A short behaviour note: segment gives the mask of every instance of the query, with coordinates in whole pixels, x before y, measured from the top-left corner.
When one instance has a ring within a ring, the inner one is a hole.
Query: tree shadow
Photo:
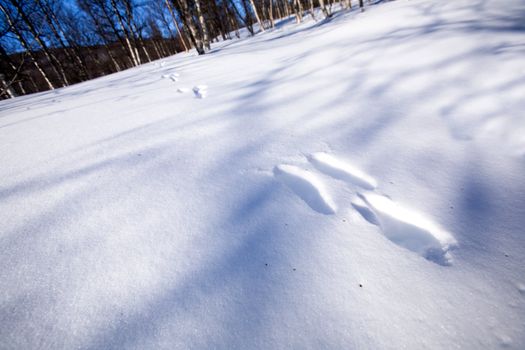
[[[407,63],[403,69],[378,69],[373,58],[360,60],[358,68],[344,72],[352,58],[367,54],[373,57],[395,49],[405,53],[413,48],[404,44],[410,39],[420,39],[416,46],[428,44],[438,35],[446,35],[450,28],[472,33],[504,33],[524,31],[521,12],[510,17],[497,15],[483,20],[457,21],[437,17],[445,3],[415,5],[421,16],[430,17],[430,23],[417,27],[403,26],[390,32],[367,36],[360,41],[340,35],[336,40],[292,52],[284,51],[256,77],[243,86],[239,97],[223,115],[228,122],[226,135],[214,131],[201,137],[198,133],[186,137],[199,140],[246,134],[246,128],[260,129],[239,141],[213,159],[192,181],[205,181],[207,176],[226,174],[257,160],[262,168],[271,169],[274,156],[270,151],[277,144],[292,155],[311,150],[296,147],[318,147],[320,142],[341,144],[359,155],[374,151],[374,145],[383,135],[392,136],[412,111],[406,105],[417,104],[431,116],[442,117],[444,124],[457,111],[474,99],[497,93],[504,93],[524,84],[524,79],[513,77],[488,87],[469,88],[438,106],[430,105],[436,91],[450,90],[456,81],[453,77],[437,83],[429,81],[423,86],[401,94],[398,87],[414,78],[422,78],[472,60],[481,55],[494,59],[506,52],[521,52],[524,44],[505,41],[489,43],[481,48],[459,53],[454,50],[435,61],[413,65]],[[293,272],[289,266],[299,258],[287,256],[283,247],[292,233],[285,226],[293,212],[281,211],[274,203],[280,191],[271,176],[244,174],[254,183],[253,188],[233,188],[244,193],[244,201],[232,204],[219,202],[214,205],[230,205],[209,235],[220,237],[232,245],[149,297],[126,306],[126,314],[114,314],[113,324],[107,320],[83,346],[90,349],[137,347],[160,335],[177,341],[171,345],[195,344],[205,348],[251,348],[255,340],[241,337],[247,334],[262,338],[268,336],[269,321],[276,320],[272,306],[294,298],[287,289]],[[74,215],[78,201],[85,200],[87,192],[97,196],[98,190],[88,180],[101,174],[110,174],[111,181],[118,182],[138,169],[132,184],[151,182],[151,174],[169,173],[170,167],[184,167],[181,163],[166,164],[172,155],[170,137],[176,130],[196,128],[217,122],[216,106],[203,106],[204,117],[174,123],[167,117],[85,145],[64,154],[62,159],[75,161],[48,174],[14,182],[0,187],[0,200],[5,203],[40,196],[61,186],[81,185],[79,190],[64,193],[55,206],[46,211],[37,211],[23,225],[3,234],[0,244],[5,250],[17,244],[19,237],[25,234],[24,242],[44,231],[54,229],[63,215]],[[509,208],[493,201],[495,185],[486,178],[480,178],[477,163],[466,166],[464,178],[453,184],[457,198],[443,198],[459,204],[449,219],[450,224],[461,229],[460,237],[468,237],[481,256],[485,247],[495,244],[494,234],[501,222],[523,212],[525,205],[521,199],[515,200],[515,210],[500,214]],[[332,27],[350,18],[355,12],[336,14],[333,19],[283,34],[257,38],[246,47],[227,45],[213,51],[211,56],[242,54],[261,47],[269,40],[277,44],[270,49],[277,50],[288,45],[310,29],[326,25],[326,31],[337,31]],[[0,313],[1,321],[16,322],[17,312],[9,308],[25,297],[18,295]],[[115,76],[110,85],[113,90],[124,84],[139,83],[143,77]],[[316,236],[304,236],[296,241],[298,250],[315,249]],[[132,145],[100,160],[90,161],[96,155],[117,146],[124,141]],[[304,78],[338,73],[341,84],[334,87],[331,82]],[[52,91],[33,97],[45,106],[57,97]],[[26,99],[0,107],[7,111],[25,108]],[[282,86],[305,81],[310,83],[294,91],[283,91]],[[501,115],[504,109],[483,112],[482,119],[486,121]],[[236,237],[229,237],[238,225],[250,229]],[[485,1],[471,3],[475,11],[485,11]],[[321,55],[317,64],[311,63],[319,52],[332,54],[331,59]],[[385,150],[374,156],[376,161],[391,154]],[[414,157],[425,156],[425,150],[411,153]],[[373,80],[379,71],[384,73],[380,82]],[[67,96],[77,96],[83,93],[79,89]],[[304,101],[318,101],[305,108]],[[158,223],[153,232],[165,223]],[[100,91],[94,88],[87,93]]]

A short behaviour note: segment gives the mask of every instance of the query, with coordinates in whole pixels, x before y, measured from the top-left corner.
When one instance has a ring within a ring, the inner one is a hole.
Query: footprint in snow
[[[372,192],[366,193],[357,193],[358,197],[352,201],[353,207],[369,222],[380,227],[384,236],[394,243],[416,253],[430,261],[434,262],[441,265],[450,265],[452,261],[449,251],[457,246],[457,242],[451,234],[441,228],[429,219],[417,212],[400,205],[389,198]]]
[[[178,73],[172,73],[170,74],[164,74],[160,77],[163,79],[167,79],[168,78],[175,82],[178,81],[178,77],[181,75]]]
[[[319,152],[320,153],[315,153],[309,156],[308,159],[313,166],[323,173],[332,177],[363,188],[368,190],[372,190],[376,188],[377,184],[376,180],[362,171],[347,162],[342,161],[327,153]]]
[[[274,168],[273,172],[276,178],[283,182],[286,185],[298,196],[314,210],[323,214],[334,214],[336,210],[336,206],[335,205],[326,191],[322,182],[313,174],[303,169],[290,165],[279,165]]]
[[[352,165],[326,153],[315,153],[307,157],[310,163],[320,172],[331,177],[368,190],[368,192],[358,193],[356,197],[351,203],[354,208],[364,219],[380,228],[383,235],[394,243],[416,253],[430,261],[443,265],[449,265],[453,262],[449,251],[457,246],[457,242],[451,234],[421,214],[398,204],[387,197],[373,192],[377,185],[377,181],[371,176]],[[335,214],[336,206],[326,192],[324,184],[315,174],[291,165],[281,165],[274,168],[274,175],[289,187],[314,210],[324,214]]]
[[[197,99],[198,98],[202,99],[205,98],[207,95],[208,89],[207,85],[198,85],[193,87],[193,91]]]
[[[181,87],[182,88],[178,88],[177,91],[179,93],[186,93],[190,91],[190,89],[189,88]]]

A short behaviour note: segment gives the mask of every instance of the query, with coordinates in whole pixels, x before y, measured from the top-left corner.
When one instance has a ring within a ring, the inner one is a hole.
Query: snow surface
[[[307,349],[466,349],[525,348],[525,25],[525,2],[517,0],[396,1],[333,15],[333,20],[295,24],[292,17],[257,37],[217,43],[210,54],[199,56],[192,52],[63,89],[0,102],[0,349]]]
[[[352,165],[346,162],[340,160],[331,155],[322,152],[318,152],[309,157],[310,162],[320,171],[334,177],[369,190],[374,190],[377,186],[376,180],[362,171],[356,168]]]

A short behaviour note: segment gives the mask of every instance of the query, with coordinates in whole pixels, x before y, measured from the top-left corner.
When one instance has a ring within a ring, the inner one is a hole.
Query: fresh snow
[[[449,265],[451,262],[451,257],[448,251],[450,248],[455,247],[457,243],[451,234],[440,228],[430,220],[419,213],[395,203],[387,197],[371,193],[362,194],[358,193],[359,197],[365,205],[355,201],[352,202],[353,206],[362,214],[364,218],[373,224],[379,224],[385,236],[395,243],[419,254],[429,260],[434,261],[443,265]]]
[[[193,51],[70,87],[0,102],[0,349],[474,349],[525,349],[525,2],[517,0],[399,0],[336,13],[332,19],[295,24],[293,18],[281,21],[272,31],[214,44],[211,53],[199,57]]]
[[[314,210],[320,213],[327,214],[334,214],[336,211],[336,206],[329,195],[326,191],[322,182],[314,175],[297,167],[288,165],[282,165],[275,167],[274,172],[275,176],[287,185]]]
[[[376,188],[377,186],[376,180],[362,171],[356,168],[350,164],[340,160],[331,155],[322,152],[318,152],[310,156],[309,160],[318,170],[336,178],[338,178],[366,189],[372,190]]]

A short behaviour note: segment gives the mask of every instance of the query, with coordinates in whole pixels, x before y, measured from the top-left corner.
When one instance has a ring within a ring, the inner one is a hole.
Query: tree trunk
[[[296,22],[299,23],[303,22],[302,21],[302,8],[301,4],[299,0],[294,0],[294,10],[296,18]]]
[[[70,62],[75,66],[79,68],[81,72],[81,76],[85,79],[90,79],[90,76],[83,61],[80,58],[75,50],[70,50],[67,44],[63,41],[64,33],[60,33],[61,29],[60,27],[57,28],[60,24],[53,12],[53,11],[43,4],[41,0],[37,0],[37,2],[44,15],[49,27],[64,50],[64,52]],[[58,23],[55,26],[55,20]]]
[[[67,86],[69,83],[62,66],[60,63],[49,50],[47,46],[38,33],[33,24],[17,0],[11,0],[11,2],[24,22],[27,26],[32,36],[42,49],[45,57],[50,63],[58,78],[61,82],[62,86]]]
[[[127,54],[128,58],[130,59],[131,67],[135,66],[134,64],[133,55],[134,55],[130,48],[120,34],[118,29],[111,16],[103,2],[101,5],[101,9],[113,33],[120,43],[121,43],[122,47]],[[115,57],[111,53],[109,46],[111,42],[105,35],[105,30],[104,26],[92,12],[89,12],[89,14],[96,24],[100,34],[104,39],[105,45],[108,49],[108,53],[113,61],[117,62]],[[124,60],[124,67],[126,67],[126,63]]]
[[[235,30],[236,37],[239,38],[240,38],[239,29],[239,24],[237,19],[234,12],[233,14],[230,8],[227,1],[223,0],[223,5],[227,16],[230,22],[231,27]]]
[[[231,39],[230,33],[232,30],[230,27],[230,23],[227,10],[225,6],[226,1],[222,1],[223,7],[222,5],[223,15],[220,10],[215,1],[211,0],[209,3],[213,12],[216,25],[218,27],[220,34],[224,40]]]
[[[99,20],[95,14],[88,8],[86,12],[93,21],[95,25],[96,30],[103,40],[103,45],[115,69],[115,72],[118,72],[122,70],[115,57],[114,57],[108,44],[109,41],[104,33],[105,32]],[[116,32],[116,28],[114,27],[112,22],[109,22],[114,32],[117,37],[121,43],[125,51],[127,52],[126,48],[123,42]],[[108,17],[108,22],[110,18],[104,8],[103,10],[104,14]],[[97,56],[91,53],[90,53],[91,58]],[[91,51],[89,47],[86,47],[88,51]]]
[[[30,58],[35,66],[37,70],[43,78],[45,82],[49,89],[53,90],[55,88],[46,73],[39,64],[37,58],[33,54],[29,45],[21,34],[15,26],[13,21],[9,14],[3,5],[0,2],[0,9],[4,14],[10,27],[12,28],[13,32],[19,41],[22,46],[27,52]]]
[[[180,35],[174,33],[170,26],[169,22],[163,15],[161,18],[164,25],[169,33],[169,38],[174,40],[169,40],[175,42],[176,37],[177,39],[181,44],[181,48],[185,50],[186,49]],[[160,40],[160,45],[163,49],[165,51],[170,55],[177,53],[177,49],[176,44],[172,45],[174,46],[174,50],[171,49],[171,45],[166,44],[166,43],[163,38],[161,39]],[[173,19],[173,15],[170,15],[172,18]],[[169,2],[167,5],[169,6]],[[172,7],[167,7],[170,8]]]
[[[165,0],[167,6],[172,17],[178,34],[181,42],[186,52],[190,51],[189,50],[183,35],[180,29],[177,21],[172,8],[169,2],[169,0]]]
[[[243,6],[243,9],[246,15],[246,19],[244,19],[241,15],[233,2],[233,0],[230,0],[231,3],[238,15],[244,22],[247,28],[252,36],[256,33],[254,33],[252,22],[253,23],[250,13],[247,3],[247,0],[242,0],[241,2]]]
[[[140,61],[140,57],[138,57],[138,52],[135,47],[132,46],[128,29],[124,26],[123,20],[116,3],[115,0],[110,0],[111,4],[116,15],[120,26],[124,34],[124,41],[129,53],[130,53],[130,57],[134,66],[138,66],[141,62]]]
[[[164,51],[162,47],[158,45],[155,39],[153,38],[150,39],[150,40],[152,44],[154,51],[157,57],[155,58],[158,59],[159,59],[163,57],[168,56]]]
[[[325,4],[324,0],[319,0],[320,6],[322,11],[325,16],[325,18],[328,18],[332,16],[331,9],[325,5]]]
[[[309,0],[310,8],[310,14],[313,20],[316,21],[317,21],[315,15],[314,8],[314,4],[313,0]]]
[[[256,6],[254,2],[254,0],[250,0],[250,3],[254,12],[255,16],[260,27],[260,30],[264,32],[265,30],[265,29],[262,23],[257,10]]]
[[[283,0],[284,5],[285,9],[285,16],[288,18],[291,14],[292,11],[291,10],[289,0]]]
[[[64,30],[60,20],[57,17],[54,11],[48,11],[52,19],[56,24],[59,34],[63,36],[66,40],[73,50],[73,55],[76,61],[81,63],[80,65],[84,71],[87,79],[91,79],[92,77],[87,66],[87,64],[75,40],[71,40],[71,37],[67,35],[65,30]]]
[[[279,2],[280,1],[276,0],[275,5],[275,10],[276,14],[275,12],[277,19],[283,18],[282,17],[281,9],[279,3]]]
[[[23,85],[21,80],[18,80],[16,83],[18,87],[18,89],[20,92],[19,96],[20,95],[24,95],[27,94],[27,93]]]
[[[274,23],[273,6],[273,0],[269,0],[269,16],[271,28],[274,28]]]
[[[142,48],[148,62],[150,62],[152,61],[150,53],[148,51],[147,45],[141,37],[139,37],[138,41],[139,41],[141,48]]]
[[[200,0],[194,0],[195,2],[196,9],[199,22],[202,32],[203,41],[204,47],[210,50],[210,41],[208,29],[201,9]]]
[[[136,25],[133,17],[132,6],[133,6],[130,0],[125,0],[124,4],[126,11],[126,24],[131,37],[133,40],[133,45],[135,49],[135,53],[139,60],[139,64],[141,61],[139,51],[139,47],[141,48],[145,55],[147,61],[151,63],[151,58],[146,46],[143,40],[141,32],[138,29]]]
[[[0,96],[4,95],[5,94],[8,98],[12,98],[16,97],[16,93],[13,89],[11,85],[12,85],[12,82],[7,82],[3,73],[0,73],[0,85],[1,89],[0,92]]]
[[[184,24],[189,30],[189,35],[199,55],[201,55],[205,53],[203,44],[202,39],[199,32],[198,32],[189,9],[189,4],[188,6],[187,0],[174,0],[178,10],[181,15],[181,18]]]

